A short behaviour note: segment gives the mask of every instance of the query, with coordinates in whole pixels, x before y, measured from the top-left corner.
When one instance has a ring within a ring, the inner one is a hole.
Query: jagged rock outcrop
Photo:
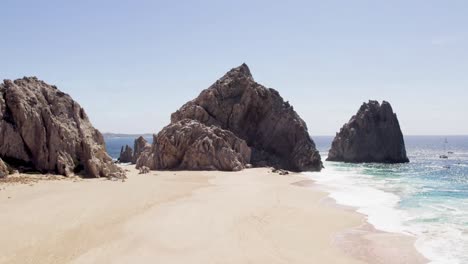
[[[121,151],[119,157],[119,162],[124,163],[129,163],[133,161],[133,151],[131,147],[127,145],[124,146],[126,147],[122,146]]]
[[[252,157],[251,161],[254,166],[270,166],[295,171],[319,171],[322,167],[321,158],[309,134],[305,123],[294,110],[292,106],[282,98],[276,90],[265,87],[255,82],[247,65],[243,64],[239,67],[233,69],[207,89],[203,91],[197,98],[185,104],[177,111],[171,115],[171,122],[175,123],[184,119],[196,120],[208,126],[215,126],[230,131],[239,138],[245,140],[252,150]]]
[[[111,158],[106,152],[103,138],[100,132],[92,126],[83,108],[68,95],[60,91],[54,86],[49,85],[35,77],[25,78],[12,81],[6,79],[0,87],[0,157],[13,167],[26,168],[45,173],[55,173],[63,175],[70,175],[74,173],[83,172],[85,177],[124,177],[123,171],[113,163]]]
[[[6,165],[2,159],[0,159],[0,178],[4,178],[4,177],[8,176],[9,172],[8,166]]]
[[[151,146],[143,136],[141,136],[134,140],[134,150],[132,163],[135,164],[137,164],[136,163],[142,152],[143,152],[146,150],[148,150],[148,152],[151,148]]]
[[[245,168],[246,164],[250,162],[251,151],[244,140],[237,137],[231,132],[220,128],[216,126],[207,126],[195,120],[184,119],[173,123],[165,127],[158,134],[154,136],[153,143],[150,151],[143,152],[137,162],[137,168],[148,167],[153,170],[165,170],[169,169],[186,170],[212,170],[237,171]]]
[[[348,123],[343,126],[332,142],[332,146],[329,152],[327,160],[332,161],[359,162],[398,163],[408,162],[404,140],[396,114],[393,111],[391,105],[384,100],[381,105],[376,101],[370,101],[362,105],[356,115],[352,117]]]

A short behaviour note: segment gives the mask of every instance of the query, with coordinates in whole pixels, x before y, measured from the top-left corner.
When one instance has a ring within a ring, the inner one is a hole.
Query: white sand
[[[336,233],[363,223],[363,217],[350,211],[323,205],[319,202],[327,194],[294,184],[305,179],[299,175],[281,176],[277,174],[269,173],[267,169],[251,169],[233,173],[225,172],[154,172],[139,176],[133,166],[126,166],[130,171],[126,182],[110,181],[104,179],[80,180],[41,181],[31,186],[27,184],[0,185],[0,263],[253,263],[363,263],[350,257],[332,243]]]

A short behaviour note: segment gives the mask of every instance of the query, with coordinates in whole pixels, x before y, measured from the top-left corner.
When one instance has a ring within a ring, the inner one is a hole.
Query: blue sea
[[[434,263],[468,263],[468,136],[406,136],[405,143],[410,163],[393,165],[387,164],[354,164],[334,162],[324,162],[325,169],[319,173],[306,173],[324,188],[337,203],[355,207],[361,213],[365,214],[372,225],[378,229],[385,231],[408,234],[416,237],[416,247],[423,255]],[[325,160],[333,137],[313,137],[324,161]],[[439,156],[450,151],[454,154],[448,154],[449,159],[440,159]],[[444,145],[445,137],[449,143]]]
[[[385,231],[412,235],[417,238],[416,247],[423,255],[434,263],[468,263],[468,136],[406,136],[405,140],[407,152],[410,162],[406,164],[354,164],[324,161],[325,169],[318,173],[305,173],[323,187],[337,203],[355,207],[357,211],[367,216],[368,222],[378,229]],[[118,158],[122,146],[126,144],[133,146],[134,137],[121,137],[119,138],[106,138],[107,151],[114,158]],[[333,137],[314,137],[315,143],[325,161]],[[448,159],[439,159],[440,155],[452,151]],[[147,141],[152,142],[152,138],[148,136]],[[446,137],[449,144],[443,144]]]

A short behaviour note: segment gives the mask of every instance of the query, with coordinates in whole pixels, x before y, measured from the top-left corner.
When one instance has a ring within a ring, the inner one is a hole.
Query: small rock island
[[[133,149],[128,145],[124,145],[126,146],[122,146],[118,160],[119,162],[124,163],[131,163],[133,160]]]
[[[180,109],[171,115],[171,123],[155,136],[150,150],[143,152],[137,162],[137,167],[146,166],[153,170],[168,169],[207,170],[224,170],[231,171],[240,170],[251,165],[255,167],[270,166],[281,169],[296,171],[319,171],[322,167],[321,158],[309,134],[305,123],[294,110],[292,106],[282,98],[278,92],[271,88],[267,88],[255,82],[247,65],[243,64],[236,68],[232,69],[207,89],[203,90],[199,96],[183,105]]]
[[[378,101],[371,100],[367,103],[363,103],[357,113],[341,129],[334,139],[326,161],[340,161],[356,163],[366,162],[387,163],[402,163],[409,162],[406,152],[404,140],[397,117],[389,103],[384,101],[380,105]]]

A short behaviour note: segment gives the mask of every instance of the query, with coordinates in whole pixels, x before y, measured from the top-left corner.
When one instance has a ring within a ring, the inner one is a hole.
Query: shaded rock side
[[[151,148],[151,146],[143,136],[141,136],[134,140],[134,150],[132,163],[136,164],[136,163],[142,152],[143,152],[146,150],[150,150]]]
[[[49,85],[35,77],[25,78],[12,81],[6,79],[0,87],[0,157],[14,167],[29,168],[44,173],[55,173],[63,175],[69,175],[73,173],[83,172],[88,177],[124,177],[123,171],[113,163],[111,158],[106,152],[103,138],[100,132],[92,126],[83,108],[68,95],[60,91],[54,86]]]
[[[207,126],[195,120],[184,119],[169,125],[164,128],[154,137],[151,149],[142,153],[137,161],[137,168],[145,166],[153,170],[211,170],[234,171],[242,170],[249,163],[251,155],[251,151],[244,140],[237,137],[231,132],[220,128],[216,126]]]
[[[409,162],[406,152],[404,140],[396,114],[393,111],[391,105],[384,100],[381,105],[376,101],[370,101],[361,106],[357,114],[352,117],[349,122],[344,125],[334,139],[327,160],[330,161],[359,162],[398,163]]]
[[[294,110],[292,106],[282,98],[276,90],[265,87],[255,82],[247,65],[244,64],[231,70],[207,89],[203,91],[196,99],[188,102],[177,111],[171,115],[171,122],[174,123],[184,119],[196,120],[208,126],[216,126],[230,131],[243,140],[252,148],[252,165],[257,166],[271,166],[294,171],[319,171],[322,167],[321,158],[309,134],[305,123]]]
[[[121,151],[119,157],[119,162],[126,163],[131,163],[133,160],[133,151],[131,147],[127,145],[124,146],[126,147],[122,146]]]

